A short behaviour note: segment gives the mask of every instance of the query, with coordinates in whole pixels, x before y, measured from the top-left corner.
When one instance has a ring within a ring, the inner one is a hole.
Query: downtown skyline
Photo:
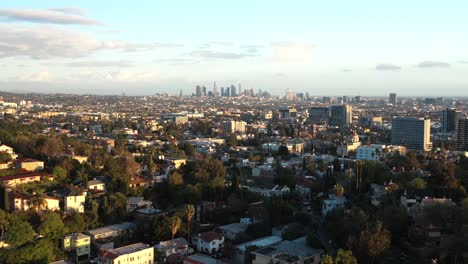
[[[340,95],[386,96],[392,91],[401,96],[467,96],[468,80],[465,76],[468,69],[467,37],[462,34],[468,19],[463,13],[468,4],[456,1],[441,2],[425,1],[376,3],[371,1],[354,1],[350,3],[339,1],[316,2],[300,1],[284,4],[263,1],[227,3],[204,1],[189,3],[178,1],[141,1],[137,4],[85,1],[66,3],[55,1],[15,1],[0,4],[0,90],[11,92],[72,93],[146,95],[161,93],[178,94],[181,89],[185,95],[191,94],[197,84],[210,86],[215,80],[219,86],[242,83],[243,88],[268,91],[275,95],[283,95],[287,88],[297,92],[307,92],[315,96]]]

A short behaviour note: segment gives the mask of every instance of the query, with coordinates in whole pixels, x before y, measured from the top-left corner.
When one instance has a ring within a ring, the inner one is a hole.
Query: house
[[[75,252],[75,253],[78,257],[86,255],[89,258],[91,250],[90,251],[91,243],[91,237],[87,235],[80,233],[76,233],[65,236],[63,240],[63,249],[68,252],[76,251]]]
[[[206,255],[200,254],[197,254],[186,257],[183,261],[183,264],[227,264],[230,262],[226,262],[222,260],[213,258]]]
[[[189,254],[189,249],[187,240],[183,238],[174,238],[176,239],[165,241],[158,242],[160,243],[154,247],[160,251],[164,259],[174,254],[181,255],[185,255]]]
[[[136,209],[145,207],[149,207],[153,204],[152,203],[151,201],[144,200],[144,198],[142,197],[128,197],[127,200],[127,207],[126,205],[127,212],[131,212],[136,210]]]
[[[323,250],[311,248],[307,246],[305,237],[304,237],[291,241],[285,240],[256,250],[252,252],[252,264],[267,264],[272,263],[285,264],[289,263],[300,264],[319,264],[321,260],[321,257],[324,252]]]
[[[39,171],[44,169],[44,162],[33,159],[27,158],[23,158],[25,159],[18,159],[14,161],[15,167],[17,169],[23,169],[29,171]]]
[[[102,181],[95,178],[93,180],[89,181],[88,182],[87,186],[88,190],[100,191],[105,192],[105,183]]]
[[[283,239],[279,236],[272,235],[274,236],[269,236],[250,241],[240,244],[235,247],[236,250],[232,259],[232,262],[236,264],[244,264],[247,256],[246,253],[248,253],[249,248],[263,248],[279,242]]]
[[[112,225],[96,228],[89,230],[85,231],[84,233],[90,236],[92,240],[93,243],[100,240],[104,240],[113,239],[117,237],[119,237],[130,234],[132,231],[136,229],[136,225],[130,222],[124,222],[124,223]]]
[[[169,157],[165,158],[166,163],[167,163],[174,166],[176,168],[174,169],[178,169],[182,166],[186,164],[186,159],[174,158]]]
[[[26,172],[28,173],[24,173],[6,176],[0,177],[0,181],[2,185],[9,188],[13,188],[19,185],[34,182],[39,182],[44,177],[49,176],[49,174],[45,172]]]
[[[152,187],[154,183],[152,179],[145,178],[141,177],[132,177],[129,182],[129,187],[132,188],[140,187],[147,188]]]
[[[107,249],[103,250],[100,254],[100,259],[102,264],[154,264],[154,248],[146,244],[142,243],[133,244],[114,249]]]
[[[74,210],[80,213],[84,213],[84,207],[87,194],[87,190],[79,188],[68,188],[68,193],[63,197],[64,201],[64,210],[67,212]]]
[[[3,144],[1,145],[0,146],[0,153],[6,153],[10,155],[12,159],[17,159],[18,157],[18,155],[14,152],[13,148]]]
[[[216,253],[220,251],[224,248],[224,237],[222,234],[210,231],[211,232],[206,232],[197,234],[193,236],[192,237],[192,245],[198,252],[202,252],[208,254],[212,254]]]
[[[243,224],[239,223],[233,223],[227,225],[221,226],[216,229],[216,231],[220,232],[226,239],[231,240],[236,240],[241,233],[243,233],[247,230],[248,226],[248,225]]]
[[[340,208],[344,208],[345,204],[347,200],[345,197],[337,197],[334,195],[330,195],[328,199],[323,200],[322,204],[322,208],[321,211],[324,216],[328,214],[331,211]]]
[[[265,197],[281,196],[286,194],[290,192],[290,188],[284,185],[280,186],[281,185],[276,185],[272,188],[264,188],[248,186],[243,186],[248,190],[251,192],[259,194]]]
[[[45,195],[36,195],[34,194],[30,195],[26,195],[13,192],[10,194],[11,204],[11,209],[17,211],[26,211],[30,209],[41,210],[51,210],[53,211],[60,210],[59,199]]]

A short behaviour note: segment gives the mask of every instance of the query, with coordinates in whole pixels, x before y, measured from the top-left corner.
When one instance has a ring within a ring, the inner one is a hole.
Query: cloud
[[[397,71],[402,69],[402,67],[397,65],[391,64],[383,63],[381,64],[377,64],[375,68],[376,70],[381,71]]]
[[[292,42],[287,41],[283,42],[274,42],[270,44],[273,50],[273,54],[274,58],[279,60],[294,61],[306,60],[309,56],[310,57],[313,46],[309,44],[302,42]]]
[[[121,70],[116,71],[107,71],[103,72],[91,71],[86,71],[75,74],[70,75],[69,80],[73,81],[77,81],[84,82],[82,81],[91,82],[116,82],[127,83],[146,82],[150,82],[155,80],[155,76],[153,73]]]
[[[425,61],[420,63],[416,66],[419,68],[449,68],[450,66],[451,65],[445,62],[433,61]]]
[[[242,45],[240,46],[239,47],[239,48],[244,50],[247,53],[251,53],[251,54],[260,52],[260,49],[262,49],[265,47],[261,45]]]
[[[87,17],[86,17],[84,11],[78,8],[58,8],[54,9],[0,9],[0,17],[4,17],[12,21],[23,21],[37,23],[62,24],[66,25],[70,24],[91,25],[98,25],[102,23],[98,21]]]
[[[468,60],[459,60],[458,63],[463,64],[468,64]]]
[[[52,74],[47,70],[46,70],[36,73],[32,73],[23,74],[12,78],[10,79],[14,81],[25,82],[50,82],[54,80],[54,78]]]
[[[346,68],[344,68],[339,71],[343,72],[352,72],[352,69]]]
[[[65,65],[72,67],[118,67],[122,68],[133,67],[135,66],[134,62],[125,60],[120,60],[122,61],[81,61],[68,63]]]
[[[230,52],[222,52],[203,50],[197,50],[190,53],[191,56],[196,57],[208,59],[239,59],[254,56],[251,54],[242,53]]]
[[[78,58],[88,56],[100,50],[118,50],[126,52],[134,52],[147,51],[162,48],[176,47],[176,44],[164,43],[131,43],[120,41],[103,41],[96,39],[93,35],[77,31],[66,30],[62,28],[53,26],[44,26],[38,27],[19,25],[12,27],[10,26],[0,25],[0,58],[13,57],[28,57],[34,59],[69,58]]]

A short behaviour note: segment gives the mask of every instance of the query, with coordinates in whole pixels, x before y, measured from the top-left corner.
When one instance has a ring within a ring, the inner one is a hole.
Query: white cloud
[[[397,71],[402,69],[402,67],[397,65],[385,63],[380,64],[376,65],[376,70],[381,71]]]
[[[191,56],[203,58],[208,59],[239,59],[247,57],[251,57],[254,55],[245,53],[227,52],[223,52],[204,50],[197,50],[190,53]]]
[[[119,71],[106,71],[102,72],[94,71],[85,71],[70,75],[69,81],[92,82],[113,82],[130,83],[151,82],[156,80],[156,76],[152,73],[148,72],[132,71],[117,70]]]
[[[28,74],[24,74],[11,78],[12,81],[23,82],[50,82],[54,80],[54,78],[52,74],[47,70],[44,70],[37,73]]]
[[[0,58],[13,57],[28,57],[34,59],[69,58],[76,58],[88,56],[99,50],[107,50],[111,49],[129,52],[147,51],[161,48],[178,47],[178,44],[164,43],[131,43],[120,41],[103,41],[96,39],[93,35],[77,31],[72,31],[53,26],[44,26],[38,27],[19,25],[12,26],[0,25]]]
[[[121,61],[80,61],[68,63],[65,65],[72,67],[120,67],[124,68],[129,67],[134,67],[135,65],[133,61],[123,60],[119,60]]]
[[[96,25],[102,24],[99,21],[86,17],[84,11],[78,8],[57,8],[55,9],[44,9],[40,10],[36,9],[0,9],[0,17],[4,17],[12,21],[23,21],[39,23],[64,24]]]
[[[417,67],[422,68],[449,68],[450,66],[450,64],[445,62],[435,61],[425,61],[418,64]]]
[[[309,44],[302,42],[275,42],[270,44],[272,46],[274,59],[289,61],[300,61],[305,60],[309,58],[311,54],[313,46]]]

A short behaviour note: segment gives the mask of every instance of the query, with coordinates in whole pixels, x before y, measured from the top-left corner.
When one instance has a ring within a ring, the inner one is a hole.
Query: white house
[[[100,259],[102,264],[154,264],[154,249],[153,247],[143,243],[137,243],[114,249],[103,250],[100,255]]]
[[[224,248],[224,237],[222,234],[210,231],[211,232],[200,233],[196,235],[192,236],[192,244],[195,249],[199,252],[202,252],[208,254],[212,254],[216,253],[220,251]]]
[[[139,208],[148,207],[152,205],[152,202],[150,201],[144,200],[144,197],[128,197],[127,200],[127,207],[126,205],[127,212],[130,212],[135,210]]]
[[[89,181],[87,186],[88,188],[88,190],[102,191],[105,192],[105,183],[103,181],[96,179],[92,179],[94,180]]]
[[[13,148],[3,144],[1,145],[0,146],[0,153],[4,152],[5,153],[9,154],[10,155],[12,159],[17,159],[18,157],[18,155],[14,152]]]
[[[20,211],[26,211],[30,209],[43,210],[49,210],[56,211],[60,210],[59,199],[45,195],[41,195],[40,197],[36,197],[36,195],[25,195],[17,193],[12,193],[11,195],[13,204],[12,205],[13,210]],[[34,201],[38,201],[37,203]]]
[[[345,197],[337,197],[334,195],[330,195],[329,199],[327,199],[323,200],[322,205],[322,209],[321,211],[323,215],[327,215],[330,211],[340,208],[344,208],[345,204],[347,200]]]
[[[157,245],[154,247],[157,249],[162,253],[163,258],[167,258],[169,256],[173,254],[179,254],[181,255],[188,254],[189,249],[187,240],[183,238],[175,238],[174,240],[162,241]]]
[[[68,194],[64,196],[64,210],[68,212],[72,210],[74,210],[80,213],[84,213],[84,208],[87,192],[85,189],[73,188],[71,188],[69,193]]]
[[[385,156],[389,154],[398,152],[403,155],[406,153],[406,148],[402,146],[387,145],[389,146],[378,144],[372,144],[368,146],[361,146],[357,148],[356,159],[359,160],[374,160],[376,161]]]

